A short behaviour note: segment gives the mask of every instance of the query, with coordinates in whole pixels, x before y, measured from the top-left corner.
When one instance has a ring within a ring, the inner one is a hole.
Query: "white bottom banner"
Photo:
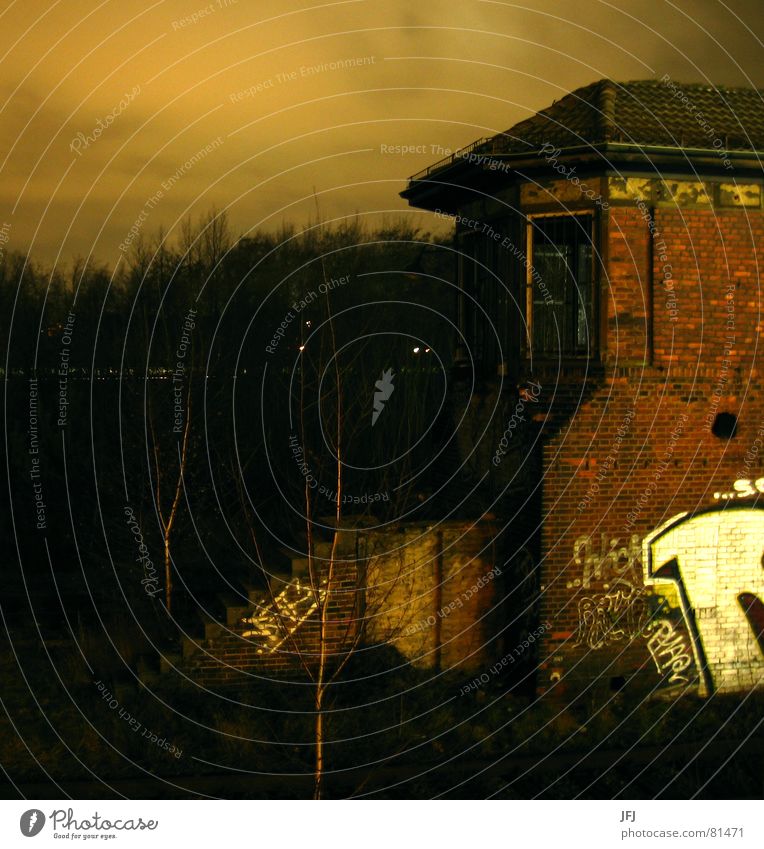
[[[122,847],[144,846],[221,847],[223,840],[233,846],[259,847],[264,846],[344,849],[361,845],[367,849],[473,846],[482,840],[499,847],[529,846],[544,849],[559,840],[566,849],[610,849],[617,846],[699,846],[764,847],[761,803],[757,801],[432,801],[330,801],[319,803],[300,801],[113,801],[1,801],[0,847],[22,847],[73,844],[112,841]]]

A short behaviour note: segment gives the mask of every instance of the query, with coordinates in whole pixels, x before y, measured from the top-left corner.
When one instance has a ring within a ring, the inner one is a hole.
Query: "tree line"
[[[454,264],[449,244],[398,220],[368,229],[358,219],[234,237],[225,214],[213,210],[196,221],[185,220],[176,237],[138,235],[115,268],[81,257],[66,267],[48,268],[21,253],[5,252],[0,263],[0,304],[9,505],[2,518],[7,559],[18,564],[18,587],[33,579],[54,598],[71,585],[91,616],[93,601],[129,601],[141,611],[169,604],[171,587],[180,618],[220,583],[220,573],[246,578],[286,547],[304,545],[307,484],[312,522],[337,513],[336,448],[342,442],[344,511],[390,518],[414,507],[443,471],[431,468],[433,442],[443,428],[445,381],[453,340]],[[30,473],[30,392],[35,380],[36,454],[44,527],[40,527]],[[128,508],[164,590],[153,596],[145,592],[146,565],[124,516]],[[376,383],[387,372],[395,388],[372,426]]]

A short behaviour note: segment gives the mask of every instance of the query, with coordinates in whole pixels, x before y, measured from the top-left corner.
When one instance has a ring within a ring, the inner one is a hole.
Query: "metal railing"
[[[482,146],[487,145],[496,137],[483,137],[468,145],[455,151],[455,152],[431,165],[410,177],[408,182],[412,182],[423,179],[436,171],[448,166],[460,158],[466,157],[476,149]]]

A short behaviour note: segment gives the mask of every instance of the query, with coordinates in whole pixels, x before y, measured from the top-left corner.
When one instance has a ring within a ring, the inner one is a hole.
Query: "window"
[[[527,337],[529,341],[529,353],[543,357],[588,357],[594,354],[596,341],[594,303],[594,279],[592,257],[593,231],[593,216],[589,214],[531,216],[527,227],[530,262],[527,269],[526,282]]]
[[[470,347],[472,356],[478,366],[494,371],[501,360],[501,350],[506,357],[506,327],[509,296],[504,280],[506,260],[498,240],[489,234],[469,232],[461,234],[458,243],[460,258],[460,278],[463,294],[461,301],[461,326]]]

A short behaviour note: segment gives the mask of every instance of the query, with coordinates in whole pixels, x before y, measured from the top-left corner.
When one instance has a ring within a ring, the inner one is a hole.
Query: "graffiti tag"
[[[746,690],[764,684],[764,567],[762,562],[764,547],[764,509],[727,504],[723,509],[713,509],[692,515],[685,513],[679,514],[647,536],[643,544],[645,585],[674,584],[677,589],[687,630],[690,635],[695,663],[701,677],[699,691],[702,696],[715,692]]]
[[[581,570],[582,577],[581,584],[584,588],[590,588],[593,581],[625,580],[633,584],[641,584],[641,565],[642,547],[638,535],[632,535],[626,545],[621,545],[620,538],[609,538],[603,533],[600,540],[600,551],[595,551],[591,536],[579,536],[574,542],[574,562]],[[573,585],[580,583],[577,578]]]
[[[310,584],[304,584],[297,578],[286,584],[281,592],[274,597],[272,604],[261,608],[241,620],[242,624],[254,626],[241,634],[245,638],[255,638],[264,643],[264,649],[259,649],[258,653],[266,652],[272,654],[316,611],[325,598],[327,592],[322,588],[317,594]]]
[[[713,496],[715,500],[731,500],[752,497],[764,493],[764,476],[756,479],[738,479],[733,482],[732,491],[726,492],[714,492]]]
[[[691,652],[685,641],[684,636],[678,632],[671,620],[666,618],[661,618],[649,622],[646,627],[647,647],[659,673],[664,674],[670,673],[668,680],[668,685],[686,685],[690,684],[690,679],[685,673],[693,663]]]
[[[633,639],[641,634],[649,617],[648,603],[642,590],[626,582],[622,582],[608,592],[582,598],[579,602],[579,624],[576,645],[584,644],[593,649],[598,649],[609,644],[626,639]]]

